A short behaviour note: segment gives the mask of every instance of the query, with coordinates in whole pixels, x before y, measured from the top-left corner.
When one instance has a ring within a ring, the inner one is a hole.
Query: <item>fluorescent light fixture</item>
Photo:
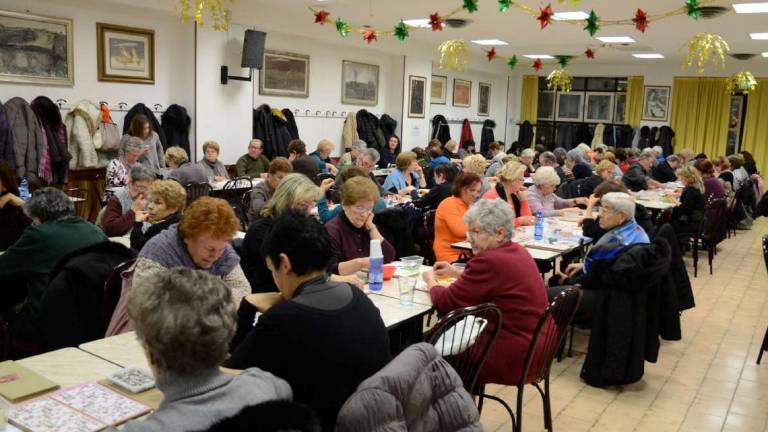
[[[577,20],[586,20],[589,16],[589,14],[583,11],[574,11],[572,12],[558,12],[553,15],[553,19],[558,20],[566,21]]]
[[[768,58],[768,52],[763,52],[762,55],[762,57],[767,58]]]
[[[472,40],[472,42],[479,45],[492,46],[508,45],[508,43],[504,41],[496,39],[487,39],[485,40]]]
[[[413,27],[425,28],[429,28],[430,26],[429,19],[410,19],[408,20],[404,20],[403,22],[407,25]]]
[[[634,39],[628,36],[604,36],[595,38],[599,40],[604,43],[614,43],[618,44],[631,43],[637,42]]]
[[[661,59],[665,57],[662,54],[658,53],[636,53],[631,55],[633,56],[633,57],[641,59]]]
[[[768,13],[768,2],[758,2],[754,3],[735,3],[732,5],[735,12],[740,14],[763,13]]]
[[[554,56],[545,54],[531,54],[529,55],[524,55],[524,57],[531,59],[554,59]]]
[[[751,39],[756,40],[768,40],[768,33],[762,32],[764,33],[750,33],[750,35]]]

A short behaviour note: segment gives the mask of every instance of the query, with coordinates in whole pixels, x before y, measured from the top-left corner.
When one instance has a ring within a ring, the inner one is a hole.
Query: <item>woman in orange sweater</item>
[[[513,209],[515,216],[515,227],[531,225],[535,225],[535,219],[528,204],[527,190],[524,186],[524,174],[526,171],[526,166],[516,161],[510,161],[497,171],[499,182],[482,196],[485,199],[494,199],[503,198]]]
[[[435,239],[433,247],[437,260],[451,262],[458,260],[460,256],[460,251],[451,247],[451,244],[466,240],[467,227],[464,221],[464,216],[470,206],[481,196],[482,180],[476,173],[463,172],[454,180],[451,197],[444,199],[438,207],[435,216]]]

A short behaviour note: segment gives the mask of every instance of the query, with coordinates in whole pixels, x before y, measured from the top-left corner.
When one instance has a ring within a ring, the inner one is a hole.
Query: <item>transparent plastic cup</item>
[[[424,258],[420,256],[410,256],[401,258],[401,262],[404,263],[402,267],[403,271],[409,274],[416,274],[420,273],[421,268]]]
[[[411,306],[413,303],[415,285],[417,279],[414,277],[402,277],[395,279],[398,288],[400,301],[400,306]]]

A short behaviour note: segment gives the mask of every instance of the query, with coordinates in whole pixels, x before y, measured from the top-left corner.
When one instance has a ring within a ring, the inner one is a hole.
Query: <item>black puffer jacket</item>
[[[162,128],[166,137],[168,147],[177,146],[185,150],[192,160],[190,149],[189,135],[191,126],[191,119],[184,107],[176,104],[173,104],[167,108],[165,112],[161,115],[162,124]]]
[[[287,121],[287,127],[291,140],[296,139],[300,139],[298,128],[295,119],[293,112],[289,108],[284,108],[281,112],[285,117]]]
[[[41,123],[49,146],[52,177],[53,175],[52,184],[63,184],[67,182],[69,163],[72,157],[68,150],[67,134],[66,127],[62,120],[61,113],[58,106],[46,96],[39,96],[32,101],[31,106]]]
[[[675,136],[675,132],[671,127],[667,126],[662,126],[659,131],[659,138],[657,144],[662,147],[664,157],[674,153],[674,147],[672,141]]]
[[[650,127],[646,126],[642,126],[640,130],[640,139],[638,143],[638,148],[642,149],[647,148],[651,146],[651,132]]]
[[[489,119],[485,120],[482,126],[481,135],[480,152],[484,157],[490,158],[489,150],[488,148],[491,142],[495,141],[494,133],[494,129],[496,126],[496,121]]]
[[[670,224],[665,224],[658,228],[653,238],[664,238],[670,246],[671,254],[670,271],[678,299],[678,308],[680,312],[695,307],[695,300],[691,284],[677,237],[674,230]]]
[[[387,114],[382,114],[380,121],[380,127],[384,135],[385,141],[387,144],[391,136],[395,135],[395,133],[397,128],[398,122]]]
[[[364,109],[363,109],[356,112],[357,129],[358,135],[361,140],[365,141],[369,148],[374,148],[381,153],[387,144],[386,138],[381,128],[379,119],[373,114]]]
[[[451,138],[449,125],[446,119],[443,115],[435,115],[432,120],[432,128],[431,139],[438,139],[444,146]]]
[[[270,160],[277,156],[288,157],[287,146],[291,139],[291,136],[286,122],[272,114],[272,109],[268,104],[263,104],[253,111],[253,138],[258,138],[263,142],[264,148],[264,153]]]
[[[125,115],[123,127],[123,135],[127,134],[132,120],[136,115],[141,114],[145,115],[149,120],[151,127],[158,135],[164,150],[169,147],[165,133],[161,126],[160,122],[157,119],[152,111],[142,103],[136,103]]]
[[[3,161],[9,164],[14,171],[16,170],[16,163],[13,136],[11,132],[11,127],[6,112],[5,107],[0,101],[0,161]]]
[[[531,147],[533,141],[534,135],[533,127],[530,122],[527,120],[520,125],[518,137],[518,143],[520,147],[524,149]]]

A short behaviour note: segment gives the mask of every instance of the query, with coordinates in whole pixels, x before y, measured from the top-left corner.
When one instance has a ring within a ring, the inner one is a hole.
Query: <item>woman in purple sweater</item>
[[[700,173],[703,180],[704,188],[704,195],[707,201],[715,199],[726,198],[726,192],[724,186],[723,181],[715,176],[714,166],[708,159],[700,159],[695,162],[694,166]]]

